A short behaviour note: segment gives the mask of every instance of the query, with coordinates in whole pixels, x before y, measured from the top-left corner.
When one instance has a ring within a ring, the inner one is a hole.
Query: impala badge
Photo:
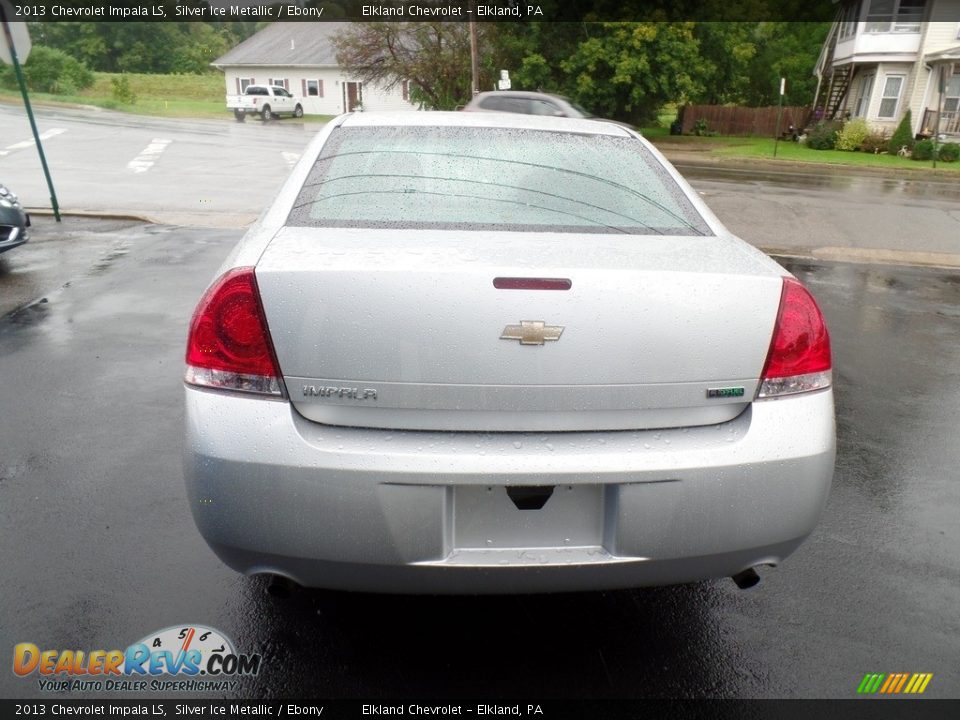
[[[520,325],[506,325],[499,339],[512,340],[518,340],[521,345],[544,345],[546,341],[558,341],[564,329],[564,326],[550,326],[541,321],[521,321]]]

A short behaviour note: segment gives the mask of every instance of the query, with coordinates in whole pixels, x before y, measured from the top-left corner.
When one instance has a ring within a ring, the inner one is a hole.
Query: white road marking
[[[283,158],[289,167],[294,167],[300,157],[300,153],[284,152],[280,152]]]
[[[28,148],[35,145],[35,139],[30,139],[7,146],[2,150],[0,150],[0,156],[6,155],[13,151]],[[39,134],[40,140],[46,140],[66,132],[66,128],[54,128]]]
[[[148,146],[135,158],[127,164],[127,169],[135,173],[142,173],[148,171],[172,141],[168,139],[154,138]]]

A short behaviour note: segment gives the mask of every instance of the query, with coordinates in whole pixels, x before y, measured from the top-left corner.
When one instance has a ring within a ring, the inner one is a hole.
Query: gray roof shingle
[[[238,45],[210,64],[216,67],[253,65],[264,66],[336,66],[335,50],[331,41],[336,35],[343,32],[351,23],[331,22],[275,22]]]

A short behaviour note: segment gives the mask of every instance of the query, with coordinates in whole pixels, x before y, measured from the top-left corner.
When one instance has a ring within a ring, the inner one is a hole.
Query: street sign
[[[24,63],[30,54],[31,44],[26,22],[11,22],[15,15],[14,10],[7,0],[0,0],[0,9],[7,22],[19,62]],[[0,61],[6,64],[12,64],[12,58],[5,31],[0,30]]]
[[[500,70],[500,79],[498,82],[498,90],[507,90],[511,89],[511,82],[509,76],[509,72],[506,70]]]

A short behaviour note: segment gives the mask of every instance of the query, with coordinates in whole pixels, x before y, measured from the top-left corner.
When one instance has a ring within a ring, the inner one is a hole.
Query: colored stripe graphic
[[[879,687],[880,683],[885,676],[883,674],[869,673],[864,676],[864,677],[856,692],[863,694],[873,694]]]
[[[932,678],[932,674],[928,673],[914,674],[904,692],[912,694],[919,694],[923,693]]]
[[[858,694],[907,694],[923,694],[933,677],[933,673],[866,673],[861,681],[857,689]]]

